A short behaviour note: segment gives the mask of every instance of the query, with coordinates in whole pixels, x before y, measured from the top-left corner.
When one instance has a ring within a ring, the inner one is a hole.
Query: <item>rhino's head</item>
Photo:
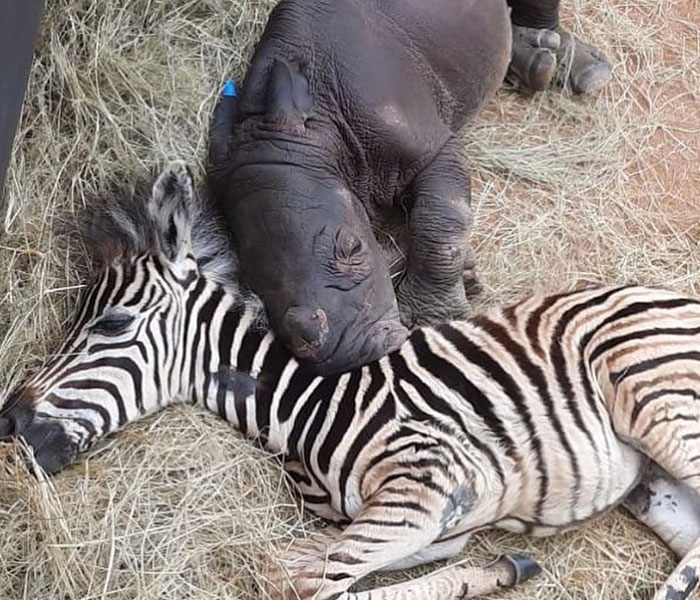
[[[350,369],[375,359],[395,349],[404,341],[407,332],[400,322],[398,308],[387,265],[362,208],[357,205],[349,191],[339,181],[317,178],[295,167],[266,165],[243,169],[238,175],[247,181],[233,207],[228,212],[236,241],[242,280],[263,298],[272,327],[293,353],[323,374]]]
[[[296,356],[323,374],[344,371],[373,360],[399,347],[408,333],[400,323],[397,304],[386,261],[371,229],[367,214],[343,180],[341,160],[335,154],[323,128],[310,123],[318,118],[309,83],[297,64],[256,58],[246,79],[240,107],[225,97],[215,111],[210,140],[210,181],[217,200],[232,227],[239,256],[241,280],[263,299],[272,327]]]

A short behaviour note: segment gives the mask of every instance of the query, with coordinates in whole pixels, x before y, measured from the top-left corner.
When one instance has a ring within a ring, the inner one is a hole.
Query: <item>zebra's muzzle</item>
[[[23,437],[28,446],[32,448],[36,462],[49,474],[53,474],[63,469],[74,460],[77,454],[77,444],[67,433],[59,421],[48,418],[38,418],[35,410],[21,398],[19,400],[10,398],[0,411],[0,441],[7,442],[14,438]]]
[[[0,417],[0,441],[8,441],[12,434],[14,430],[14,423],[8,418],[4,417]]]

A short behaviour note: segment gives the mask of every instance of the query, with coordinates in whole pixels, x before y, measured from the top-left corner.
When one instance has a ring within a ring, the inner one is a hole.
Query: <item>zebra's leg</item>
[[[383,489],[370,498],[350,525],[340,533],[328,529],[310,540],[301,542],[283,556],[282,564],[271,567],[267,580],[267,592],[272,599],[292,598],[322,600],[406,600],[417,597],[435,600],[454,600],[488,594],[513,585],[538,573],[540,568],[530,558],[522,556],[504,557],[485,567],[469,567],[457,564],[409,582],[358,593],[351,593],[347,590],[365,575],[416,556],[435,542],[451,516],[450,509],[456,507],[443,497],[443,502],[436,502],[438,494],[427,494],[425,488],[415,489],[404,488]],[[470,516],[460,515],[460,525],[468,524]]]
[[[436,571],[420,578],[364,592],[346,594],[347,600],[413,600],[417,598],[430,598],[430,600],[465,600],[476,597],[482,597],[516,585],[540,573],[540,568],[530,557],[522,555],[502,556],[491,564],[484,567],[473,567],[457,564]]]
[[[700,408],[696,399],[698,392],[690,387],[681,389],[667,386],[668,375],[657,377],[654,381],[660,381],[662,385],[655,389],[641,385],[645,395],[639,398],[635,395],[634,380],[632,376],[626,382],[624,376],[618,376],[616,392],[617,396],[612,413],[614,425],[619,435],[629,443],[643,452],[677,481],[688,486],[700,499]],[[700,540],[694,540],[662,588],[654,595],[654,600],[685,600],[699,597],[700,581]],[[679,366],[672,374],[674,385],[684,381],[684,373]],[[688,376],[688,383],[695,381]],[[651,376],[645,371],[646,378]]]
[[[382,571],[392,571],[409,569],[414,567],[433,562],[453,558],[463,551],[469,539],[471,532],[467,532],[457,536],[451,535],[443,539],[437,540],[427,547],[412,555],[381,568]]]
[[[694,542],[700,538],[700,499],[693,490],[675,480],[654,464],[650,464],[640,482],[623,502],[623,506],[648,527],[679,557],[683,557],[691,548]]]

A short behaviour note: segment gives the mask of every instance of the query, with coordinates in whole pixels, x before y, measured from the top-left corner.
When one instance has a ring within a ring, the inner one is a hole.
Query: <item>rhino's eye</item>
[[[136,316],[126,313],[115,313],[106,315],[99,319],[90,326],[90,332],[105,336],[117,336],[123,333],[130,327]]]
[[[345,229],[341,229],[338,233],[336,239],[336,256],[338,260],[350,262],[355,262],[362,259],[364,255],[365,246],[362,240],[357,236],[351,232]]]

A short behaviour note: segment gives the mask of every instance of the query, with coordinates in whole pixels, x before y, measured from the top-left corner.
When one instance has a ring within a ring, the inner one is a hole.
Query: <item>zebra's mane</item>
[[[85,213],[81,229],[82,237],[89,255],[97,268],[121,259],[126,260],[150,251],[158,252],[156,223],[147,210],[146,204],[152,190],[149,182],[139,181],[117,191],[113,190],[91,205]],[[266,326],[266,317],[260,299],[253,293],[239,286],[237,257],[234,248],[232,235],[208,192],[203,190],[196,194],[192,214],[191,248],[202,274],[225,287],[228,293],[234,294],[247,304],[255,306],[258,320],[261,326]]]

